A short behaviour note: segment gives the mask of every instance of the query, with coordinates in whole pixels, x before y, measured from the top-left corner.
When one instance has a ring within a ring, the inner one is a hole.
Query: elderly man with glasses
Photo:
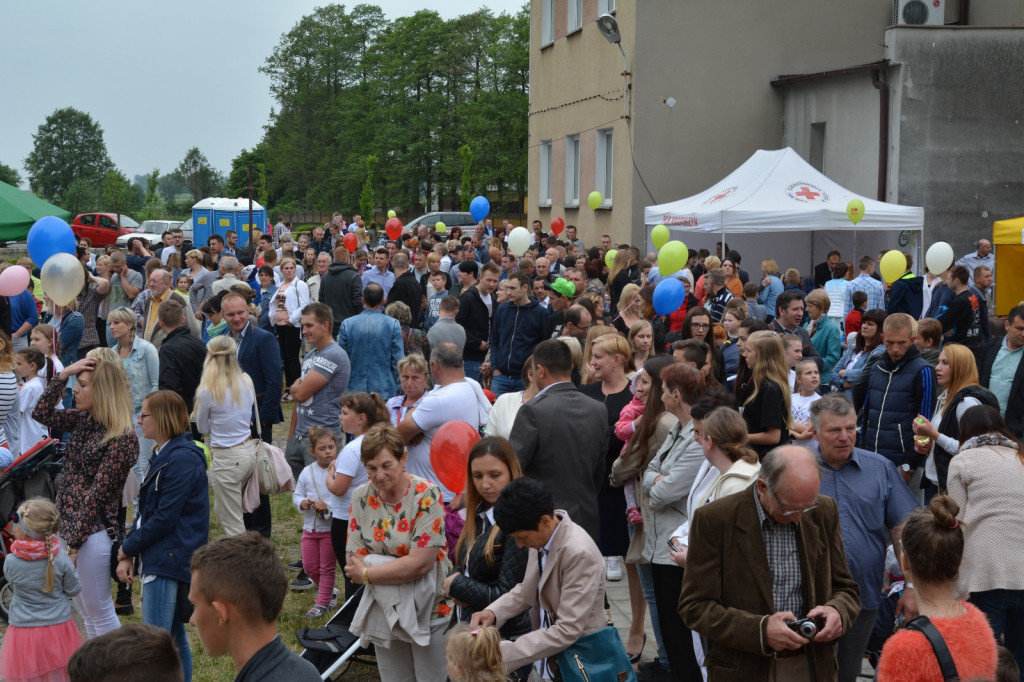
[[[697,509],[690,520],[691,532],[679,608],[684,624],[707,639],[705,663],[709,682],[729,680],[771,680],[802,681],[835,679],[835,640],[850,628],[859,612],[859,590],[850,573],[843,548],[839,512],[835,500],[819,494],[820,474],[818,462],[810,451],[798,446],[781,446],[766,454],[757,482],[749,488]],[[789,624],[804,618],[813,619],[817,633],[807,638]]]

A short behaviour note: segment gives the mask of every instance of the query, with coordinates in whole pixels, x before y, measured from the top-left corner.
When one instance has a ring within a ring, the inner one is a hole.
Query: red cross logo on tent
[[[829,196],[823,189],[811,183],[803,182],[796,182],[786,187],[786,194],[793,199],[805,203],[823,203],[829,201]]]
[[[709,205],[717,202],[731,195],[738,187],[734,186],[723,190],[717,194],[713,196],[704,202],[705,205]]]

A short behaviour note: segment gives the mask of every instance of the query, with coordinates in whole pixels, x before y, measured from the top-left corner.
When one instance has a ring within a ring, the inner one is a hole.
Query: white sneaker
[[[622,572],[621,559],[616,556],[614,557],[605,557],[606,569],[606,579],[609,581],[620,581],[623,576]]]

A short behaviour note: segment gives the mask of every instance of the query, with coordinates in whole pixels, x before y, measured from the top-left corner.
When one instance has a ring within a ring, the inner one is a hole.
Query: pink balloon
[[[21,266],[15,265],[5,269],[0,275],[0,295],[11,297],[18,295],[27,289],[30,281],[30,274],[28,270]]]

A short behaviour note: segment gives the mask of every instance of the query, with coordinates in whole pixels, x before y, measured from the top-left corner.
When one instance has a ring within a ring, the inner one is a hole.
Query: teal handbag
[[[556,655],[557,666],[563,682],[637,682],[637,678],[616,628],[610,625],[582,637],[569,647]]]

